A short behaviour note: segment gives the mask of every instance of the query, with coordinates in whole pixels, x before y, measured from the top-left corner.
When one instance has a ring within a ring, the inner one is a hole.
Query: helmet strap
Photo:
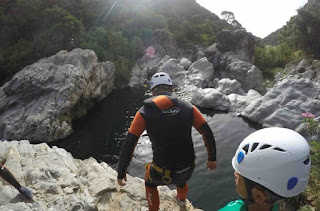
[[[247,199],[243,199],[242,197],[242,201],[247,205],[254,203],[254,201],[252,197],[252,193],[251,190],[253,186],[252,187],[252,182],[248,179],[246,177],[242,177],[244,178],[244,181],[247,193],[248,198]]]

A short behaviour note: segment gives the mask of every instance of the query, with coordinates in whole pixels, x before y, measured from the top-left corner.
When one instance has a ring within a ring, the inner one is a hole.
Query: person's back
[[[145,120],[146,122],[146,129],[152,143],[153,155],[153,162],[162,168],[173,170],[187,167],[195,160],[193,144],[191,136],[191,131],[193,123],[193,106],[190,104],[179,99],[173,94],[167,92],[146,100],[143,107],[139,111]]]
[[[219,211],[239,210],[244,211],[275,211],[279,210],[278,202],[286,198],[295,196],[302,192],[306,187],[310,173],[311,162],[310,157],[310,149],[306,140],[299,134],[292,130],[284,128],[273,127],[259,130],[251,134],[241,142],[232,160],[232,165],[235,170],[234,174],[235,176],[236,190],[241,199],[236,201],[231,202]]]

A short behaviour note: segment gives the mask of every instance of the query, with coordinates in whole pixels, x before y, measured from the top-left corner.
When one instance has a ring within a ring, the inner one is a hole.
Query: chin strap
[[[251,190],[253,187],[254,182],[244,177],[243,176],[248,197],[247,199],[241,198],[243,202],[247,205],[255,203],[252,197],[252,193]],[[266,200],[265,203],[270,203],[272,204],[276,202],[284,199],[284,197],[278,195],[267,189],[266,189],[265,193],[267,193],[269,197],[270,198]]]
[[[244,180],[244,181],[247,193],[248,198],[247,199],[241,198],[243,202],[247,205],[255,203],[254,202],[254,201],[252,197],[251,188],[252,190],[252,184],[250,180],[244,177],[243,176]]]

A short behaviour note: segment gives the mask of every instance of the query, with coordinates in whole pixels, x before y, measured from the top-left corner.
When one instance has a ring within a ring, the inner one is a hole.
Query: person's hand
[[[212,171],[216,169],[217,167],[217,161],[208,161],[207,163],[207,167],[209,171]]]
[[[124,178],[118,179],[117,180],[118,184],[121,186],[125,186],[126,184],[127,179],[126,176]]]

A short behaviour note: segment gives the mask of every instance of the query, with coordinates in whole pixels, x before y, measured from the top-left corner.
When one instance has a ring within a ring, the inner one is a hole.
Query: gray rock
[[[266,89],[262,82],[263,82],[263,78],[262,73],[257,67],[247,62],[239,60],[238,58],[231,54],[227,53],[225,53],[221,62],[221,66],[225,69],[221,72],[222,77],[225,78],[235,79],[241,83],[241,85],[242,89],[246,92],[250,90],[250,89],[254,89],[262,94],[266,94]]]
[[[202,88],[208,87],[209,83],[213,80],[214,76],[214,69],[212,64],[204,57],[204,58],[198,60],[191,65],[188,70],[188,75],[191,82],[193,84],[197,87]]]
[[[245,93],[241,87],[241,84],[237,81],[235,79],[231,80],[231,79],[224,78],[219,81],[216,86],[217,90],[218,90],[223,93],[223,94],[228,95],[233,93],[241,95],[245,95]]]
[[[174,86],[181,86],[185,83],[187,79],[186,74],[187,76],[187,73],[182,66],[178,65],[175,59],[170,59],[164,63],[160,68],[159,72],[165,72],[169,74],[172,80]]]
[[[114,71],[114,65],[109,62],[98,63],[96,54],[91,50],[74,49],[72,52],[62,51],[51,57],[42,59],[35,63],[26,67],[19,72],[8,82],[0,89],[0,139],[30,139],[31,142],[38,142],[42,141],[49,142],[66,137],[72,133],[71,122],[71,112],[75,113],[79,117],[84,114],[87,108],[85,102],[96,100],[100,100],[106,97],[113,89]],[[73,110],[76,107],[81,109],[77,111]]]
[[[258,92],[254,90],[250,89],[246,95],[241,95],[233,93],[228,95],[228,97],[230,101],[230,108],[229,112],[236,113],[241,113],[248,105],[263,96]]]
[[[191,66],[192,62],[186,58],[181,58],[180,62],[180,66],[182,66],[185,70],[189,70],[187,69]]]
[[[208,88],[204,89],[198,89],[194,94],[192,98],[191,103],[197,106],[204,108],[212,109],[215,110],[228,111],[230,107],[230,102],[227,96],[222,93],[216,89],[212,88]]]
[[[74,210],[85,211],[105,210],[109,211],[120,210],[148,210],[147,200],[145,194],[144,180],[127,175],[127,185],[123,187],[118,186],[117,181],[117,173],[106,163],[98,163],[95,159],[91,158],[84,160],[75,159],[66,151],[57,147],[49,148],[47,144],[30,145],[28,141],[13,141],[9,142],[5,141],[0,141],[0,156],[1,160],[5,160],[5,165],[16,177],[20,183],[30,189],[33,193],[33,201],[27,201],[20,195],[18,191],[4,181],[0,179],[0,210],[6,211],[11,210],[23,211],[27,210],[48,211]],[[180,210],[168,186],[159,188],[160,202],[160,210],[166,210],[168,209],[176,211]],[[187,209],[193,211],[200,210],[193,207],[191,203],[187,200]]]
[[[216,45],[217,47],[222,53],[231,52],[239,59],[250,63],[253,64],[255,60],[255,39],[253,35],[241,29],[231,31],[227,30],[220,31],[216,36]]]
[[[293,75],[283,80],[263,96],[250,104],[246,107],[242,114],[246,118],[254,122],[261,124],[265,127],[276,126],[285,127],[301,132],[303,127],[301,114],[307,112],[315,114],[317,117],[320,116],[320,102],[319,98],[320,94],[320,84],[311,82],[310,79],[301,78],[297,80]]]

